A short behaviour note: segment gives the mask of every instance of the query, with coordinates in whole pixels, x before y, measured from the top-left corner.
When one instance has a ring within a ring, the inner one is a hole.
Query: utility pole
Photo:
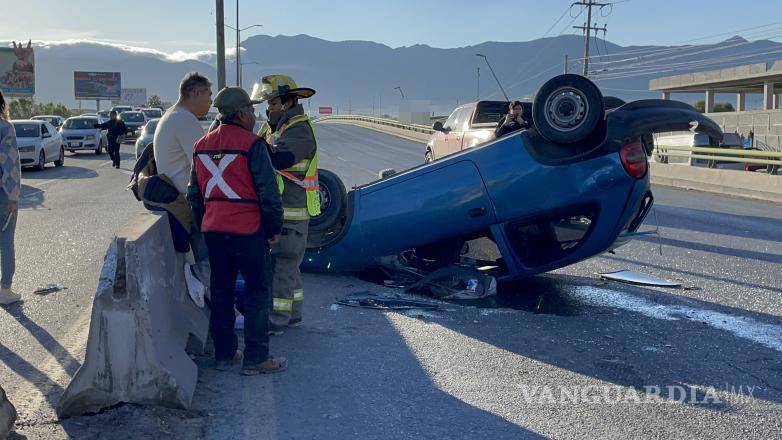
[[[225,56],[225,49],[224,0],[216,0],[216,15],[217,23],[216,21],[217,59],[217,77],[218,91],[226,87]]]
[[[510,101],[510,100],[506,92],[502,86],[493,69],[493,68],[489,62],[487,56],[482,54],[476,54],[477,57],[480,57],[484,59],[489,68],[491,73],[495,80],[499,88],[506,100],[506,101]]]
[[[586,6],[588,11],[587,20],[583,26],[573,26],[573,28],[583,30],[585,33],[585,46],[584,53],[583,76],[588,76],[589,51],[590,47],[590,34],[593,29],[596,32],[601,30],[605,33],[607,31],[606,27],[600,28],[596,27],[596,22],[593,26],[591,22],[592,12],[592,8],[596,6],[601,8],[610,4],[608,3],[597,3],[592,0],[582,1],[575,2],[570,6],[579,5]]]
[[[240,38],[239,17],[239,0],[236,0],[236,83],[237,87],[241,87],[241,81],[240,77],[241,73],[240,52]]]
[[[477,79],[476,96],[476,100],[477,102],[480,98],[480,67],[477,67]]]

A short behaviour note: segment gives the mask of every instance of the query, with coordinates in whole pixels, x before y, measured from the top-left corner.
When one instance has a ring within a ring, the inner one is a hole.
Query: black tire
[[[778,165],[767,164],[767,174],[771,175],[775,175],[778,171],[780,166]],[[771,160],[773,160],[773,158],[768,158]]]
[[[76,153],[75,152],[75,150],[69,149],[68,151],[72,154]]]
[[[333,228],[345,211],[347,204],[347,193],[344,185],[339,177],[333,172],[319,168],[318,172],[321,200],[321,214],[310,218],[309,228],[315,230],[323,230]]]
[[[62,147],[61,145],[59,159],[54,162],[54,163],[56,167],[60,167],[64,165],[65,153],[63,145]]]
[[[538,132],[546,139],[554,143],[567,144],[575,143],[586,139],[604,118],[605,111],[602,94],[595,84],[583,76],[572,74],[564,74],[555,77],[546,82],[536,93],[533,104],[533,120]]]
[[[432,152],[431,149],[427,148],[425,155],[425,162],[423,163],[430,163],[434,161],[434,157]]]
[[[39,172],[44,170],[46,165],[45,158],[45,154],[43,149],[42,149],[39,154],[39,160],[37,165],[36,168]]]
[[[102,151],[103,147],[103,142],[101,138],[97,147],[94,152],[95,152],[96,155],[100,155]]]

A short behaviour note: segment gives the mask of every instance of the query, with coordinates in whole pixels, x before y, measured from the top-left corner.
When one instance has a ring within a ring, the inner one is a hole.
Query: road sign
[[[332,107],[319,107],[319,114],[324,115],[330,115],[334,112],[333,111]]]
[[[98,99],[113,100],[120,99],[121,95],[121,76],[120,72],[84,72],[74,71],[74,90],[76,99]]]
[[[14,41],[14,48],[0,47],[0,88],[6,95],[14,97],[33,97],[35,88],[34,60],[33,49],[30,43],[24,46],[21,42],[17,45]]]

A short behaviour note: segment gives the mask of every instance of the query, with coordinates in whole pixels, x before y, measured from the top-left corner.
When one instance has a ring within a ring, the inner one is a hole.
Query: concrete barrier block
[[[703,167],[688,167],[677,165],[667,165],[656,163],[650,163],[652,183],[657,184],[697,190],[782,203],[782,177],[768,174],[735,170],[710,169]]]
[[[190,408],[197,381],[197,367],[185,351],[187,343],[203,346],[207,338],[209,321],[207,311],[196,306],[188,295],[183,274],[183,259],[173,248],[167,217],[154,213],[143,213],[135,217],[117,233],[107,252],[94,301],[84,363],[68,386],[58,405],[58,415],[64,417],[94,412],[119,403],[151,404],[179,408]]]
[[[0,439],[6,439],[13,430],[15,422],[17,419],[17,413],[15,408],[8,399],[4,390],[0,385]]]

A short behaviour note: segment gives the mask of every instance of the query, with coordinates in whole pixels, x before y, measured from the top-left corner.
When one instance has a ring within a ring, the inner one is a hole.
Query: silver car
[[[23,167],[35,167],[39,170],[43,170],[47,162],[54,162],[56,167],[64,165],[64,156],[63,141],[60,134],[49,122],[38,120],[13,120],[12,123],[15,129],[21,165]]]
[[[80,116],[67,119],[61,129],[61,133],[65,149],[72,153],[76,151],[84,150],[88,150],[92,151],[96,154],[101,154],[105,149],[107,145],[106,131],[93,127],[100,122],[98,117],[90,116]]]
[[[157,126],[160,120],[161,119],[157,118],[151,120],[145,125],[136,141],[135,146],[136,158],[138,159],[141,155],[145,148],[153,142],[154,134]]]
[[[37,116],[34,116],[30,119],[35,120],[39,120],[46,121],[53,125],[57,130],[61,127],[64,122],[65,118],[57,115],[41,115]]]

